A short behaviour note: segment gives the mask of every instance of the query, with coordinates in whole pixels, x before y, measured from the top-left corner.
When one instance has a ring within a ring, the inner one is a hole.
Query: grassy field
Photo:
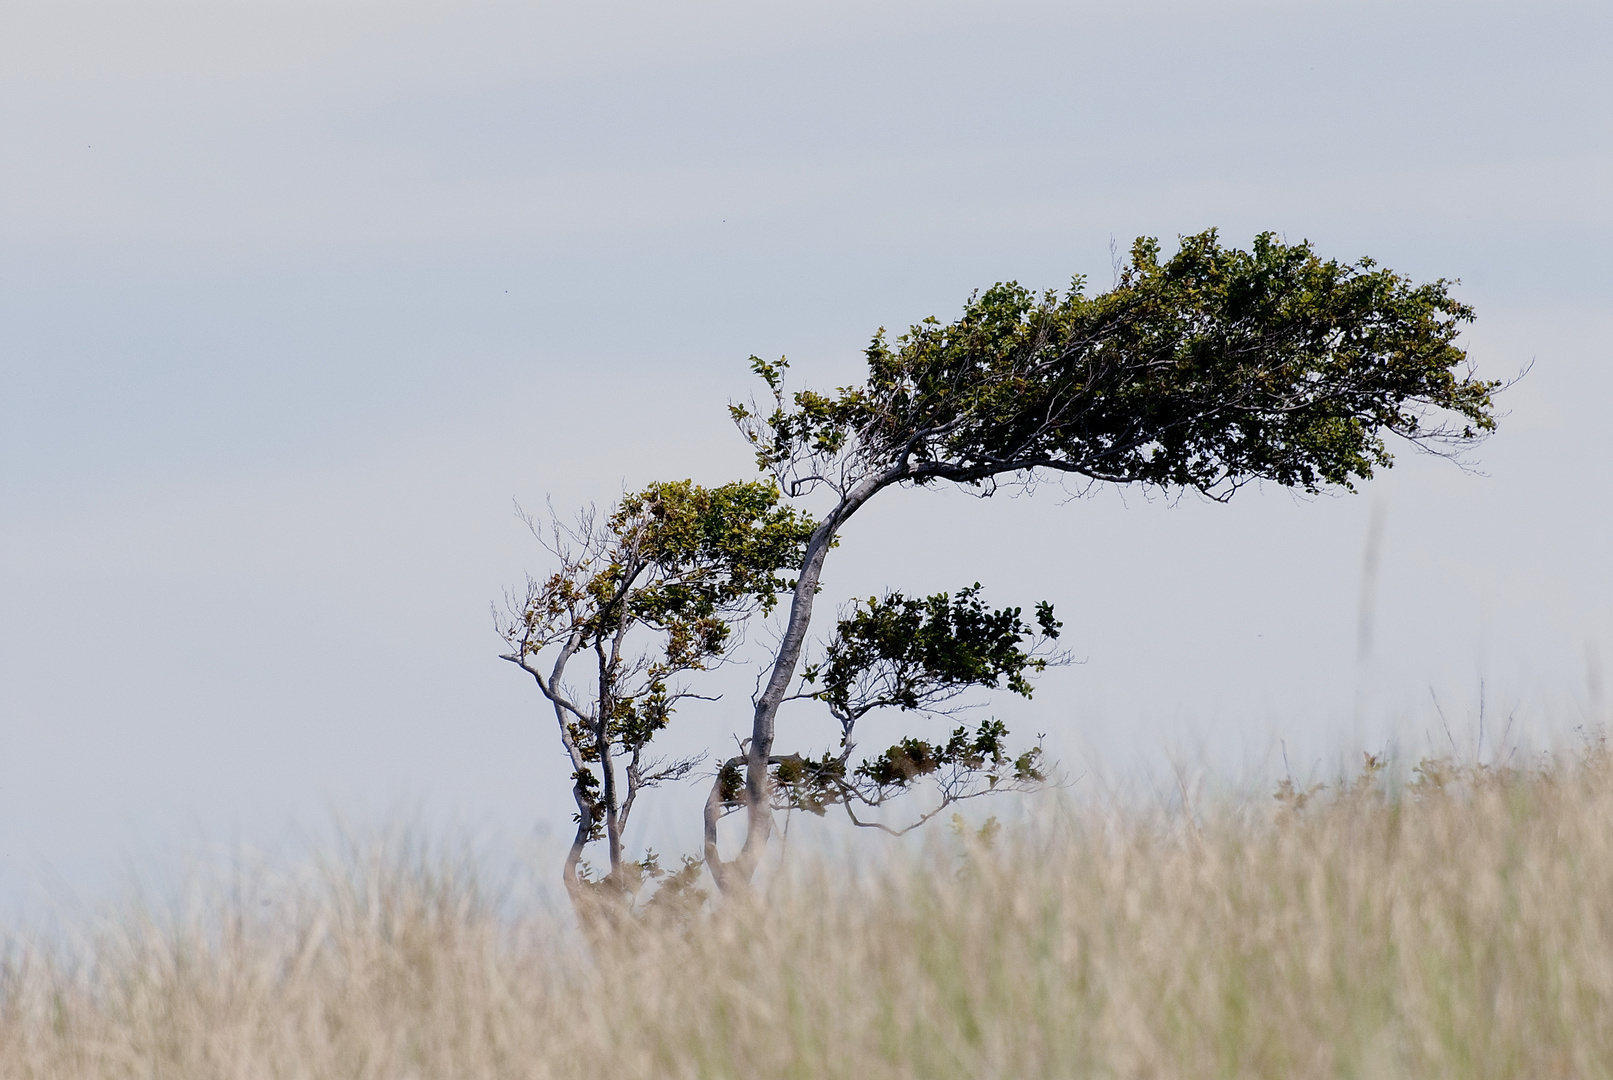
[[[589,951],[549,915],[513,912],[479,886],[466,860],[383,846],[263,888],[221,887],[177,914],[154,915],[132,904],[73,947],[12,938],[0,974],[0,1072],[7,1080],[128,1078],[835,1077],[853,1078],[1188,1077],[1613,1077],[1613,767],[1598,749],[1524,770],[1456,769],[1431,761],[1402,786],[1368,768],[1349,784],[1183,814],[1068,805],[1034,826],[1002,829],[989,843],[938,834],[926,854],[866,864],[806,860],[771,885],[768,905],[637,925]]]

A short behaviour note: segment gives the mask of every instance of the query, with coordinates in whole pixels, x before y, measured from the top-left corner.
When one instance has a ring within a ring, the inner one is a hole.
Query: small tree
[[[1044,780],[1040,745],[1014,755],[1008,750],[1006,725],[991,718],[972,731],[960,725],[942,744],[907,735],[876,757],[851,765],[857,723],[874,710],[891,709],[944,716],[953,702],[970,689],[1004,687],[1029,699],[1032,693],[1030,677],[1068,658],[1052,649],[1061,627],[1049,602],[1036,605],[1034,627],[1024,621],[1020,607],[991,610],[981,600],[978,582],[952,596],[943,592],[920,600],[894,592],[854,603],[841,620],[821,659],[805,667],[802,690],[792,697],[822,702],[842,729],[838,749],[815,758],[798,753],[770,757],[772,809],[800,809],[822,816],[830,806],[841,805],[853,824],[899,835],[921,825],[956,802],[995,792],[1030,789]],[[745,807],[745,756],[731,757],[718,771],[705,810],[705,858],[720,886],[729,889],[731,868],[717,854],[717,825],[722,816]],[[903,828],[859,816],[859,810],[876,810],[926,779],[934,783],[939,802]]]
[[[1089,297],[1079,276],[1063,295],[1000,284],[970,299],[957,322],[925,320],[891,344],[881,330],[866,351],[867,379],[831,394],[785,390],[786,362],[751,361],[773,398],[770,407],[733,405],[733,417],[756,450],[758,463],[791,498],[826,489],[834,501],[806,541],[783,633],[765,684],[756,697],[740,790],[737,765],[720,772],[707,807],[707,860],[724,889],[750,881],[772,831],[777,786],[776,719],[801,663],[825,558],[848,519],[882,490],[948,481],[988,495],[1001,483],[1031,483],[1040,474],[1058,474],[1084,487],[1105,483],[1194,491],[1223,502],[1250,481],[1269,481],[1308,492],[1353,486],[1392,462],[1385,435],[1449,457],[1493,429],[1492,382],[1476,379],[1456,338],[1473,311],[1449,296],[1449,282],[1414,283],[1365,259],[1352,264],[1321,260],[1306,242],[1291,246],[1262,233],[1247,252],[1221,246],[1214,230],[1182,239],[1177,254],[1162,262],[1157,240],[1138,239],[1112,290]],[[712,803],[744,805],[748,822],[742,851],[728,864],[716,857]]]
[[[560,741],[571,765],[577,829],[562,870],[565,886],[580,915],[590,918],[628,903],[646,878],[663,874],[653,854],[637,861],[624,858],[622,839],[638,797],[645,789],[686,776],[704,756],[667,760],[649,757],[650,744],[667,725],[680,701],[697,696],[677,679],[706,670],[725,659],[737,624],[753,613],[769,611],[794,582],[778,572],[799,562],[812,523],[779,502],[779,489],[770,482],[733,483],[709,490],[685,481],[657,484],[625,497],[608,518],[586,511],[572,528],[552,519],[545,533],[533,528],[560,565],[545,580],[530,580],[499,626],[512,651],[502,657],[529,673],[555,713]],[[609,870],[596,880],[581,861],[588,843],[606,841]],[[662,886],[666,896],[693,886],[700,864],[694,859]]]

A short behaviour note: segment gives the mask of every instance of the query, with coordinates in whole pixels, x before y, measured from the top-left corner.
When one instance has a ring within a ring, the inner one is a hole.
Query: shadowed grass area
[[[478,885],[469,860],[384,844],[274,886],[218,889],[171,917],[129,907],[71,949],[13,938],[0,977],[0,1073],[9,1078],[916,1077],[1600,1077],[1613,1075],[1613,768],[1599,746],[1574,759],[1517,771],[1423,763],[1408,785],[1390,790],[1373,761],[1353,783],[1311,793],[1285,785],[1277,799],[1182,816],[1068,805],[1035,825],[1003,828],[992,840],[956,838],[872,867],[805,858],[771,884],[767,905],[714,912],[667,911],[583,950],[552,915],[512,913]]]

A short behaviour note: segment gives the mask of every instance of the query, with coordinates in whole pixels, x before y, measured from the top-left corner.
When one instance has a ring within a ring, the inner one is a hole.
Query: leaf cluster
[[[1019,606],[991,610],[980,599],[981,585],[977,583],[955,594],[940,593],[924,598],[909,598],[896,591],[855,603],[851,615],[842,618],[821,662],[804,667],[803,681],[816,687],[811,696],[826,703],[839,720],[855,719],[875,708],[927,709],[971,687],[1005,687],[1027,699],[1033,695],[1027,673],[1041,673],[1049,663],[1046,646],[1058,637],[1062,623],[1055,618],[1051,604],[1043,600],[1035,606],[1035,629],[1025,621]]]
[[[868,824],[857,817],[855,807],[875,808],[913,788],[921,780],[932,782],[940,797],[939,804],[915,822],[920,824],[953,803],[999,790],[1029,791],[1046,781],[1043,751],[1039,744],[1015,753],[1008,746],[1008,729],[1002,721],[988,718],[973,730],[958,725],[942,743],[908,735],[875,757],[850,768],[848,750],[814,759],[795,755],[777,759],[772,770],[775,809],[803,810],[821,817],[831,806],[842,805],[855,824]]]
[[[739,482],[708,489],[687,480],[654,484],[626,496],[603,523],[587,514],[575,529],[557,529],[551,547],[562,565],[545,581],[532,584],[524,601],[502,629],[524,661],[558,646],[563,658],[591,648],[605,649],[596,689],[609,730],[624,744],[641,744],[664,726],[681,694],[667,681],[678,672],[703,669],[724,656],[737,623],[752,611],[769,611],[794,582],[782,572],[798,564],[813,523],[793,508],[781,505],[778,487],[770,482]],[[574,709],[570,723],[577,738],[585,739],[600,718],[599,710]],[[657,646],[633,652],[627,638],[637,628],[658,632]],[[585,760],[598,761],[599,746],[585,747]]]
[[[798,564],[813,523],[795,509],[781,505],[779,488],[769,483],[739,482],[708,489],[685,480],[657,483],[624,498],[610,520],[610,528],[635,548],[638,558],[656,567],[659,575],[636,590],[630,599],[631,616],[661,626],[679,619],[706,618],[739,604],[754,603],[764,614],[773,610],[779,595],[792,589],[795,582],[779,572]]]
[[[990,787],[995,787],[1006,778],[1023,783],[1039,783],[1046,779],[1042,769],[1042,752],[1039,746],[1012,756],[1007,747],[1007,728],[1001,721],[993,719],[983,723],[972,733],[962,726],[956,728],[945,743],[934,744],[921,739],[905,738],[876,758],[861,764],[856,771],[858,777],[872,783],[882,794],[904,788],[916,779],[933,774],[944,768],[982,773]]]

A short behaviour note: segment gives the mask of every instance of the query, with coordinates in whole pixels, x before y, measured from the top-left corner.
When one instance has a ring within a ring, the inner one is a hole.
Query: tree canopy
[[[778,572],[798,562],[813,525],[797,511],[781,504],[777,485],[766,481],[732,483],[708,489],[687,481],[657,483],[627,495],[605,519],[586,511],[573,527],[554,519],[540,536],[560,565],[545,580],[531,580],[499,626],[512,651],[503,658],[527,670],[555,712],[562,746],[571,761],[577,830],[564,870],[565,884],[581,908],[598,892],[616,900],[636,890],[644,874],[661,872],[653,857],[629,861],[622,851],[622,836],[640,791],[687,775],[701,757],[664,761],[649,757],[650,744],[669,722],[679,703],[696,695],[676,680],[724,660],[734,626],[754,611],[770,611],[794,581]],[[592,882],[579,866],[587,843],[606,839],[610,868],[605,877]]]
[[[1463,444],[1494,428],[1491,394],[1498,384],[1473,378],[1455,338],[1474,312],[1451,297],[1446,279],[1419,285],[1364,258],[1352,264],[1320,259],[1308,243],[1290,245],[1262,233],[1247,252],[1222,246],[1213,230],[1183,239],[1177,253],[1163,262],[1155,239],[1139,238],[1113,290],[1089,297],[1079,276],[1062,295],[1001,283],[972,298],[954,323],[926,319],[892,343],[881,330],[866,351],[867,381],[829,394],[803,389],[785,403],[785,362],[752,361],[776,399],[771,412],[735,405],[734,417],[752,439],[762,468],[779,473],[791,495],[824,483],[841,488],[873,474],[920,484],[942,478],[972,485],[1038,469],[1114,482],[1192,488],[1218,498],[1257,478],[1314,492],[1329,484],[1347,488],[1391,462],[1386,433],[1432,448]]]

